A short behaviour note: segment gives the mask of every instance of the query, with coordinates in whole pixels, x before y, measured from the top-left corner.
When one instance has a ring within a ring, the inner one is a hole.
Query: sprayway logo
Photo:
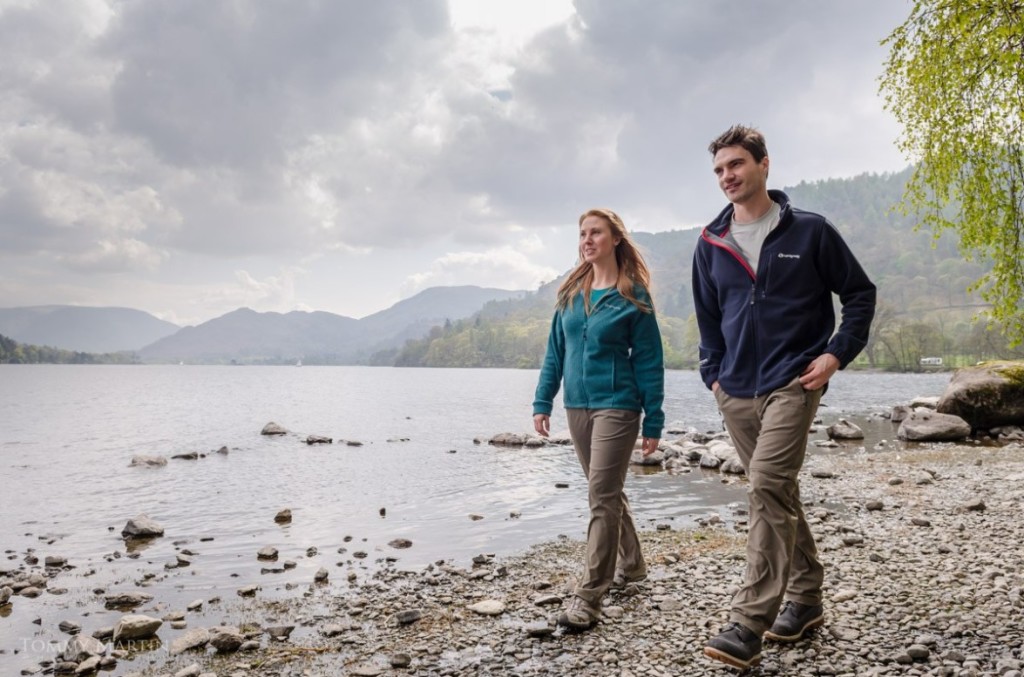
[[[800,259],[800,255],[798,254],[791,254],[779,253],[778,258]]]

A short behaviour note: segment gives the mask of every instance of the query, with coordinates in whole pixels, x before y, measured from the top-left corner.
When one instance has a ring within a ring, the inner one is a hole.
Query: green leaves
[[[1024,171],[1024,155],[1021,144],[1024,137],[1024,2],[1017,0],[916,0],[907,20],[882,42],[891,49],[880,84],[886,106],[904,127],[899,146],[916,165],[903,199],[904,210],[921,214],[922,224],[937,235],[946,230],[956,231],[964,258],[992,261],[992,269],[972,285],[991,306],[989,314],[1004,330],[1014,345],[1024,341]]]

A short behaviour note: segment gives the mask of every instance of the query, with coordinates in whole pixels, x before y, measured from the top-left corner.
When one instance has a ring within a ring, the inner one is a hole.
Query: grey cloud
[[[708,220],[722,206],[705,149],[709,139],[734,122],[754,122],[768,134],[773,180],[781,182],[878,169],[892,123],[878,111],[875,81],[884,53],[877,43],[905,17],[908,3],[878,0],[854,3],[801,0],[731,3],[660,0],[577,0],[577,19],[539,34],[520,54],[506,90],[490,93],[468,63],[452,63],[453,36],[444,0],[358,0],[282,2],[187,0],[103,3],[50,0],[0,11],[0,257],[22,256],[79,271],[174,267],[194,254],[222,258],[259,257],[283,262],[344,247],[414,248],[445,239],[467,248],[506,246],[515,229],[570,223],[584,207],[610,205],[646,228],[681,227]]]
[[[337,129],[344,121],[386,107],[390,88],[401,88],[436,35],[447,32],[447,14],[443,2],[301,2],[243,3],[190,1],[130,3],[106,39],[104,51],[123,65],[112,90],[117,128],[147,138],[160,156],[177,165],[211,164],[242,168],[280,165],[286,145],[312,131]]]

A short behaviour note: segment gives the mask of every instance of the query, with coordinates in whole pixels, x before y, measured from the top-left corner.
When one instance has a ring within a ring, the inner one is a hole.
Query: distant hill
[[[422,337],[434,325],[470,316],[489,301],[519,298],[528,292],[466,286],[430,288],[385,310],[361,319],[356,319],[325,312],[262,313],[243,308],[193,327],[188,327],[142,348],[139,353],[142,360],[148,362],[234,363],[248,364],[286,364],[301,361],[305,364],[364,364],[371,353],[398,347],[408,339]]]
[[[985,306],[966,289],[987,270],[986,263],[966,261],[958,252],[953,233],[936,241],[929,232],[916,230],[917,219],[894,212],[910,173],[909,169],[898,173],[872,174],[800,184],[783,189],[797,207],[825,215],[838,228],[878,288],[879,305],[869,345],[860,358],[867,366],[900,369],[918,368],[920,356],[946,356],[946,365],[1016,355],[997,334],[970,319]],[[559,279],[520,299],[488,304],[474,317],[435,328],[423,339],[409,341],[399,350],[379,353],[372,362],[405,366],[537,367],[542,359]],[[654,233],[631,232],[644,254],[652,273],[653,293],[666,346],[666,365],[678,368],[695,368],[699,338],[693,313],[691,278],[692,255],[700,232],[699,228]]]
[[[146,312],[127,308],[107,307],[86,307],[59,305],[0,308],[0,333],[18,342],[73,351],[95,353],[107,353],[136,350],[180,330],[177,325],[161,320]]]

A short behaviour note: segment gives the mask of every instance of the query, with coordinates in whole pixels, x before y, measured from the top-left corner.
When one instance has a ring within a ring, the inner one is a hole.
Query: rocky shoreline
[[[729,669],[702,657],[703,642],[726,620],[729,600],[743,574],[743,506],[736,506],[733,520],[710,516],[699,529],[645,531],[642,538],[651,578],[606,598],[602,623],[587,633],[566,634],[552,624],[582,562],[583,543],[567,540],[543,544],[518,557],[498,560],[482,553],[468,569],[440,562],[418,571],[401,571],[388,565],[357,581],[312,581],[284,600],[257,596],[205,602],[217,606],[222,625],[201,627],[200,608],[168,610],[155,605],[141,609],[185,631],[166,647],[122,640],[123,656],[132,663],[107,662],[113,673],[144,676],[251,675],[678,675],[729,674]],[[1024,660],[1024,538],[1024,448],[1015,441],[1005,446],[894,444],[882,450],[819,451],[809,456],[802,477],[802,492],[826,568],[826,626],[794,646],[766,644],[763,663],[748,675],[999,675],[1021,677]],[[24,660],[23,674],[54,672],[61,658],[40,661],[6,652],[5,662]],[[722,474],[723,482],[744,482],[741,477]]]

